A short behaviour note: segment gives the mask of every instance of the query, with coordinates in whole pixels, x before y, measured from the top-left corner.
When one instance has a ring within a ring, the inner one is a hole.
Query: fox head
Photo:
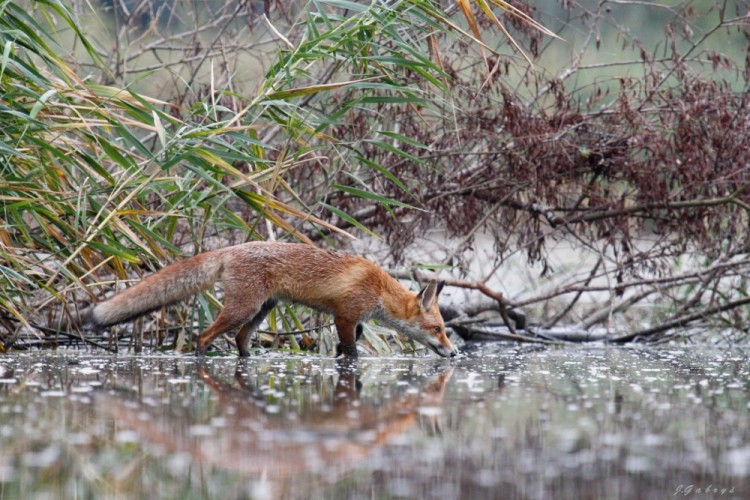
[[[398,318],[395,328],[408,337],[424,345],[443,357],[452,357],[457,355],[457,350],[447,336],[444,323],[438,305],[440,293],[445,285],[445,281],[438,282],[433,280],[416,294],[412,298],[406,308],[406,318]]]

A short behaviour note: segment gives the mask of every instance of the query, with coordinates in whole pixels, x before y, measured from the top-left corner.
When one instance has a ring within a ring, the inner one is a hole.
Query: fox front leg
[[[340,318],[335,318],[335,322],[339,339],[340,341],[336,346],[336,358],[343,354],[345,358],[356,359],[358,356],[356,342],[362,336],[363,328],[360,323]]]

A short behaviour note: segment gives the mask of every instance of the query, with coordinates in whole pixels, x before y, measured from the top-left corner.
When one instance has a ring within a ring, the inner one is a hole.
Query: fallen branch
[[[466,341],[486,341],[509,340],[526,343],[547,344],[558,344],[562,342],[553,339],[549,339],[534,337],[526,335],[521,335],[516,333],[504,332],[500,330],[487,328],[480,328],[468,325],[460,323],[449,323],[449,326]]]
[[[61,335],[72,340],[79,340],[85,343],[112,353],[117,353],[117,349],[113,349],[97,342],[89,339],[79,334],[53,328],[44,327],[36,325],[32,325],[32,327],[45,333],[46,334],[57,335]],[[53,339],[45,336],[44,338],[38,340],[42,342],[51,343],[57,342]],[[10,349],[13,344],[5,346]]]
[[[704,276],[708,273],[713,273],[719,270],[725,273],[724,276],[742,276],[746,274],[750,265],[750,259],[743,258],[735,261],[725,261],[705,268],[692,270],[671,276],[647,278],[628,281],[617,284],[617,289],[624,291],[633,288],[645,286],[656,286],[660,288],[699,284],[705,280]],[[589,278],[585,278],[583,285],[574,285],[562,286],[518,302],[513,304],[514,307],[522,307],[546,301],[564,295],[583,292],[612,292],[612,285],[588,285]]]
[[[673,319],[659,325],[608,340],[612,343],[625,343],[634,341],[637,339],[650,337],[674,328],[683,327],[694,321],[716,314],[750,304],[750,297],[749,297],[708,308],[698,312]]]

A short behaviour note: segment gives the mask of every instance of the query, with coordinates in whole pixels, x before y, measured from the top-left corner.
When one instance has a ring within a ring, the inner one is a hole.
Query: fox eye
[[[441,333],[442,328],[439,326],[434,326],[433,329],[435,333]]]

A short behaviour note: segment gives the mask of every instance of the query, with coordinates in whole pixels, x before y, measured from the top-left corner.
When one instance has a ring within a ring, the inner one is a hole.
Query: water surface
[[[499,344],[472,349],[455,361],[432,358],[372,358],[350,365],[331,359],[303,357],[211,358],[201,364],[192,357],[132,356],[107,357],[73,354],[6,355],[0,358],[0,498],[66,497],[293,498],[750,498],[750,368],[745,350],[717,351],[695,348],[649,349],[596,348],[538,349]]]

